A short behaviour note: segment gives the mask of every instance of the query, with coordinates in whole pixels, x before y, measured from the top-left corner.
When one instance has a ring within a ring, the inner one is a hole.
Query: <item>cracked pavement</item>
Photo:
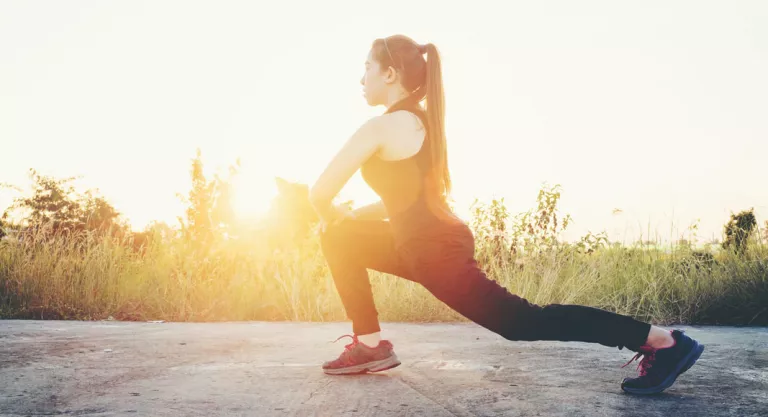
[[[698,363],[663,394],[641,398],[623,393],[618,385],[623,377],[636,375],[635,366],[621,367],[634,353],[580,342],[511,342],[473,323],[438,323],[430,324],[382,323],[383,337],[392,341],[402,365],[386,372],[355,376],[325,376],[320,367],[323,361],[335,358],[344,349],[344,342],[328,343],[340,335],[351,332],[351,323],[264,322],[164,323],[101,321],[96,322],[0,320],[0,416],[76,415],[81,416],[389,416],[659,416],[674,415],[707,416],[768,416],[768,327],[678,326],[707,347]]]

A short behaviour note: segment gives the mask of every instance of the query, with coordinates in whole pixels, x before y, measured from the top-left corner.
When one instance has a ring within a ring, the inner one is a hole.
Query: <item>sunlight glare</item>
[[[273,179],[270,177],[263,178],[247,177],[242,176],[233,181],[233,190],[232,203],[236,216],[240,219],[244,220],[255,219],[266,215],[270,208],[271,203],[277,194],[277,189]]]

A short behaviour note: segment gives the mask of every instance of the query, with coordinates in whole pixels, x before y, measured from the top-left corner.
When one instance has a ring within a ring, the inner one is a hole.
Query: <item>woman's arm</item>
[[[309,195],[311,204],[325,221],[330,223],[333,219],[336,212],[331,205],[333,199],[356,171],[360,168],[363,163],[378,151],[382,138],[381,134],[383,119],[379,116],[364,123],[347,141],[343,147],[334,157],[311,188]]]
[[[382,220],[388,218],[388,214],[385,206],[382,201],[378,201],[378,202],[361,207],[352,211],[356,219],[367,220]]]

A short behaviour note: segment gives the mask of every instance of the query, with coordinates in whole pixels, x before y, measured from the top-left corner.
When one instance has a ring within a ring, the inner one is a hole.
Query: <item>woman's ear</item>
[[[385,82],[389,84],[390,84],[394,83],[398,81],[398,74],[397,70],[393,67],[389,66],[385,72]]]

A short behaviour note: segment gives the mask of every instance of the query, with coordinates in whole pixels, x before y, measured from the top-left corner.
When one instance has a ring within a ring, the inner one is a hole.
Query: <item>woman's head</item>
[[[428,124],[427,129],[432,156],[432,171],[428,176],[429,194],[444,203],[451,190],[451,182],[447,164],[447,150],[444,124],[445,104],[442,79],[440,54],[433,43],[422,45],[403,35],[394,35],[386,38],[376,39],[373,43],[366,62],[366,69],[361,81],[368,104],[373,106],[384,105],[390,107],[397,101],[407,100],[417,103],[424,101]]]
[[[364,87],[364,94],[369,105],[392,105],[391,100],[403,98],[424,87],[426,82],[426,61],[424,56],[426,52],[426,46],[418,44],[408,37],[401,35],[395,35],[387,38],[376,39],[371,46],[365,65],[365,72],[360,82]],[[421,98],[425,95],[420,91]]]

